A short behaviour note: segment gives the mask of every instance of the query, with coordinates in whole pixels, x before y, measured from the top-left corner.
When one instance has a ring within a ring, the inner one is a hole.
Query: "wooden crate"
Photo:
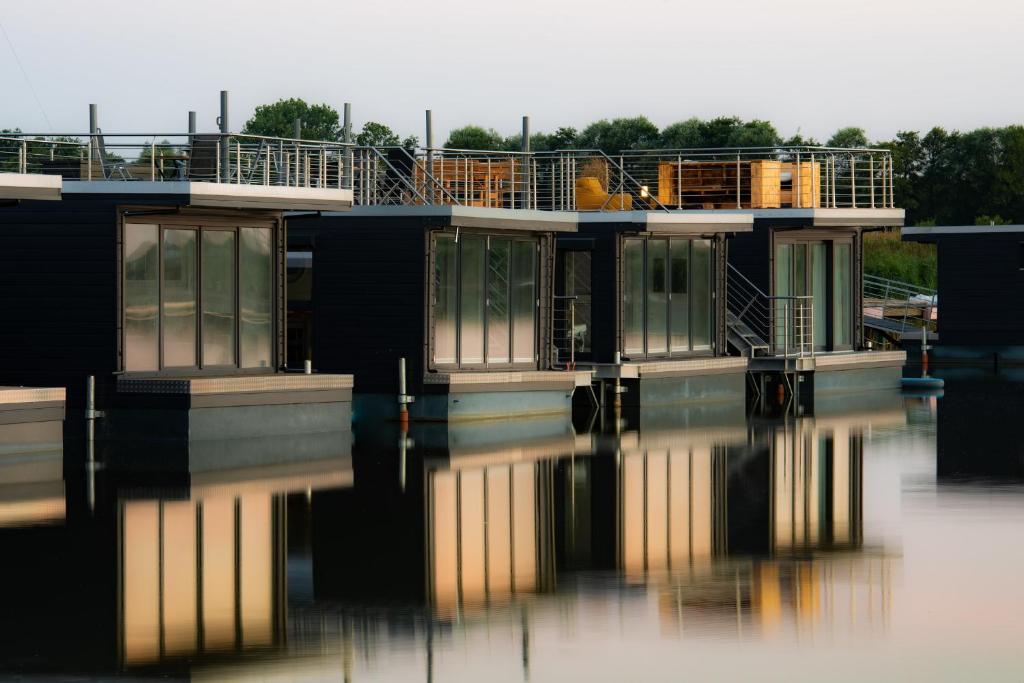
[[[463,159],[434,159],[430,170],[434,179],[454,200],[445,195],[437,198],[438,202],[449,204],[456,203],[468,206],[492,208],[512,208],[515,187],[524,187],[522,174],[526,171],[524,164],[517,164],[513,159],[497,160]],[[417,164],[414,171],[414,179],[418,188],[426,188],[428,184],[424,171],[425,165]]]
[[[708,209],[737,207],[737,194],[745,203],[750,192],[750,176],[747,164],[730,161],[695,161],[684,160],[660,162],[658,166],[658,200],[662,205],[680,208],[701,208]]]
[[[782,163],[774,160],[758,160],[749,162],[751,177],[751,185],[750,208],[756,209],[767,208],[781,208],[781,179]]]

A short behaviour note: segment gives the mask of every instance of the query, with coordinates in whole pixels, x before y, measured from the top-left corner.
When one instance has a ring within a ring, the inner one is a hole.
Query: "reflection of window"
[[[711,349],[713,279],[712,274],[712,241],[700,239],[626,238],[623,249],[623,352],[628,356],[661,355]]]
[[[228,228],[163,226],[151,224],[126,224],[124,238],[124,348],[126,371],[156,371],[173,368],[272,368],[272,339],[274,300],[272,230],[268,228]]]
[[[433,242],[434,271],[433,278],[434,331],[433,340],[433,362],[438,365],[495,366],[514,364],[534,364],[536,360],[536,331],[535,316],[537,284],[537,254],[536,241],[463,234],[457,243],[451,235],[437,235]]]

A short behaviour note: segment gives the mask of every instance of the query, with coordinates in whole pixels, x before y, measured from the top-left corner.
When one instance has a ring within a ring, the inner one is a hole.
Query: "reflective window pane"
[[[509,278],[511,242],[507,239],[499,239],[491,238],[488,252],[487,293],[487,328],[488,332],[487,363],[508,363],[510,359],[510,285]]]
[[[124,270],[125,274],[124,301],[125,368],[130,371],[156,371],[159,367],[158,320],[159,302],[159,264],[158,225],[126,224],[124,238]]]
[[[239,258],[240,272],[240,319],[241,366],[247,368],[272,368],[273,328],[273,304],[274,300],[272,230],[265,228],[239,228],[240,242]]]
[[[536,327],[535,316],[537,293],[537,243],[530,241],[513,241],[512,246],[512,266],[513,360],[517,363],[533,363],[536,359]]]
[[[852,296],[851,255],[851,245],[847,243],[836,243],[834,248],[833,288],[834,296],[834,346],[839,347],[852,345],[852,319],[853,315]]]
[[[784,297],[792,295],[793,291],[792,285],[793,245],[789,244],[778,244],[776,248],[774,270],[775,268],[774,297]],[[772,326],[775,346],[781,351],[784,347],[786,341],[792,337],[792,331],[785,330],[789,320],[787,301],[775,299],[772,305]]]
[[[671,351],[686,351],[690,349],[689,330],[689,260],[690,240],[673,239],[671,243],[670,264],[670,303]]]
[[[571,334],[576,352],[590,353],[592,344],[591,338],[592,330],[592,291],[591,274],[592,252],[588,251],[571,251],[565,253],[565,270],[564,274],[565,288],[565,296],[576,297],[571,303],[572,307],[572,318],[571,323],[573,327]]]
[[[435,239],[434,272],[434,295],[435,299],[434,322],[434,362],[438,364],[452,364],[456,362],[457,280],[457,245],[452,237],[439,235]]]
[[[460,360],[462,364],[482,364],[484,359],[485,267],[486,244],[485,238],[465,235],[461,239],[460,286],[461,303],[460,312]]]
[[[823,243],[810,244],[811,293],[813,297],[813,341],[816,348],[823,348],[828,345],[827,334],[827,318],[828,302],[827,279],[828,270],[827,255],[827,246]]]
[[[711,349],[712,324],[712,245],[710,240],[693,240],[692,245],[691,265],[692,269],[691,280],[691,319],[692,345],[694,350]]]
[[[624,319],[623,324],[624,354],[642,354],[644,350],[644,242],[640,239],[628,239],[624,241],[623,256],[624,266],[623,293]]]
[[[647,353],[663,353],[667,351],[668,337],[667,297],[668,287],[668,240],[648,240],[647,252]]]
[[[197,288],[196,231],[183,229],[165,229],[163,233],[163,250],[162,307],[163,367],[191,367],[197,365],[196,343],[197,325]]]
[[[203,366],[235,365],[235,295],[236,283],[235,260],[235,231],[217,230],[205,230],[202,234],[202,320]]]

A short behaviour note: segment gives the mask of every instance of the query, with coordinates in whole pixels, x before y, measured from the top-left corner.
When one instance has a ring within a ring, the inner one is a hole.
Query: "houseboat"
[[[743,404],[748,358],[730,355],[727,343],[726,274],[727,236],[751,230],[753,219],[748,213],[702,214],[633,210],[580,212],[577,234],[558,235],[555,270],[556,312],[554,321],[558,359],[561,366],[592,370],[603,400],[617,400],[625,407],[645,407],[692,402],[732,401]]]
[[[903,240],[935,245],[937,253],[937,296],[941,306],[941,316],[936,315],[939,334],[928,337],[933,349],[928,354],[938,363],[998,365],[1019,365],[1024,363],[1024,318],[1021,314],[1019,297],[1024,290],[1024,225],[983,225],[979,226],[944,226],[904,227],[901,235]]]
[[[545,156],[540,168],[552,189],[542,198],[553,207],[603,213],[643,210],[665,217],[679,214],[698,224],[703,216],[709,232],[715,220],[751,224],[730,226],[728,257],[720,256],[716,292],[727,290],[726,302],[714,309],[723,318],[729,352],[747,357],[755,391],[763,398],[777,381],[790,397],[802,391],[804,400],[818,394],[897,385],[905,357],[902,352],[867,352],[863,332],[861,287],[864,231],[902,225],[904,212],[894,205],[891,155],[884,150],[781,146],[766,148],[627,151],[611,157],[592,151],[555,152]],[[673,300],[651,287],[671,291],[657,270],[662,251],[669,248],[655,235],[654,249],[635,240],[632,256],[624,253],[616,265],[623,278],[630,263],[646,263],[647,271],[633,266],[636,292],[648,298],[645,312],[626,303],[630,293],[621,288],[622,324],[631,326],[616,342],[621,355],[671,355],[672,335],[659,332],[672,318],[662,312],[662,299]],[[594,348],[611,342],[595,328]],[[641,340],[640,329],[653,323],[660,329],[652,338],[647,330]],[[721,332],[713,349],[714,355],[725,355]],[[590,221],[581,216],[581,233]],[[640,281],[658,274],[656,283]],[[693,352],[692,325],[689,352]]]
[[[228,131],[226,96],[222,98],[221,132],[211,135],[192,133],[176,137],[101,134],[93,108],[89,135],[53,137],[49,143],[58,151],[41,159],[29,159],[28,170],[62,181],[62,202],[27,199],[0,212],[0,308],[7,322],[0,333],[0,383],[67,387],[69,405],[101,411],[100,436],[133,432],[155,437],[217,438],[256,437],[293,431],[332,431],[349,422],[352,376],[286,373],[284,210],[344,210],[351,206],[347,147],[336,143],[243,136]]]
[[[4,382],[0,380],[0,443],[16,450],[24,448],[33,449],[40,443],[56,443],[58,450],[61,442],[61,422],[63,418],[65,391],[62,387],[19,387],[3,386]],[[41,153],[48,154],[49,150],[44,144],[15,137],[0,136],[0,230],[5,225],[11,212],[23,201],[50,202],[60,201],[63,182],[61,177],[28,172],[36,169],[34,163],[31,167],[28,161]]]
[[[357,373],[356,418],[395,417],[404,405],[413,419],[455,420],[569,412],[576,385],[590,387],[590,375],[555,368],[552,330],[554,235],[576,231],[575,213],[410,200],[405,204],[357,206],[347,212],[295,213],[288,217],[289,250],[292,255],[293,281],[309,280],[312,302],[291,299],[291,309],[303,322],[294,332],[297,348],[303,334],[309,334],[310,361],[319,372]],[[301,273],[303,263],[313,275]]]

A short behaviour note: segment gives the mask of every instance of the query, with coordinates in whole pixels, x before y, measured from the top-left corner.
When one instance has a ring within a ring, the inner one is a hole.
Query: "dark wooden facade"
[[[623,351],[624,283],[623,243],[629,237],[708,239],[713,243],[712,274],[713,289],[711,332],[712,349],[679,354],[647,355],[646,360],[672,359],[727,355],[726,298],[726,281],[727,237],[730,233],[708,229],[669,230],[630,221],[614,222],[588,222],[582,219],[577,234],[558,236],[555,285],[556,296],[564,295],[566,286],[564,268],[566,254],[575,251],[591,252],[592,338],[592,353],[579,356],[578,362],[613,363],[616,351]]]
[[[938,327],[939,335],[938,346],[985,347],[999,348],[1024,346],[1024,307],[1020,304],[1024,291],[1024,229],[1020,226],[997,226],[992,228],[969,226],[965,228],[935,228],[922,234],[914,234],[914,229],[905,229],[903,239],[937,244],[939,314]]]
[[[851,284],[852,310],[852,349],[859,350],[864,349],[863,316],[863,228],[856,226],[840,226],[814,227],[811,220],[801,219],[764,217],[755,215],[752,232],[737,234],[729,243],[728,263],[748,279],[762,292],[769,296],[775,296],[776,248],[779,243],[825,242],[829,247],[838,242],[849,242],[852,248]],[[833,292],[832,278],[828,276],[828,297],[831,302]],[[831,336],[832,316],[829,312],[828,320],[829,332]]]
[[[394,211],[385,210],[374,216],[372,211],[350,214],[294,215],[287,218],[289,251],[312,251],[312,364],[317,372],[355,374],[357,393],[398,394],[398,359],[405,358],[409,394],[429,393],[447,385],[428,385],[422,380],[427,373],[459,372],[457,368],[436,367],[431,360],[434,309],[432,287],[434,260],[432,245],[435,234],[529,237],[538,241],[538,278],[536,322],[537,360],[528,367],[475,367],[462,370],[503,372],[550,369],[551,309],[554,250],[554,236],[543,220],[533,222],[510,210],[493,209],[498,219],[469,219],[440,212]]]
[[[67,386],[69,407],[83,402],[85,377],[96,376],[98,397],[112,391],[116,378],[125,374],[122,303],[123,271],[122,239],[125,217],[152,221],[168,220],[191,225],[255,221],[272,229],[275,248],[274,363],[259,372],[279,372],[285,356],[284,259],[284,236],[281,211],[216,209],[200,209],[188,207],[187,195],[66,193],[61,202],[27,201],[0,209],[0,314],[4,322],[0,329],[0,383],[34,386]],[[175,378],[211,374],[198,367],[195,372],[174,371]],[[225,369],[218,368],[214,374],[225,375]]]

